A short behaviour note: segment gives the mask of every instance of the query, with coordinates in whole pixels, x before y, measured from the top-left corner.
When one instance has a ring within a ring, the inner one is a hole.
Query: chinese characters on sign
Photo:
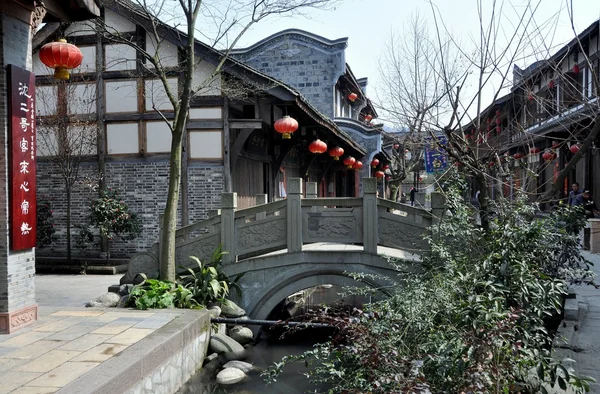
[[[9,141],[11,190],[10,197],[10,237],[12,250],[21,250],[35,247],[36,241],[36,165],[35,140],[36,136],[35,117],[35,75],[30,72],[12,65],[8,65],[9,97],[10,137]]]
[[[446,150],[443,148],[447,142],[446,137],[441,136],[434,139],[433,137],[429,137],[424,140],[425,148],[425,169],[427,173],[433,173],[445,170],[448,165],[448,158]]]

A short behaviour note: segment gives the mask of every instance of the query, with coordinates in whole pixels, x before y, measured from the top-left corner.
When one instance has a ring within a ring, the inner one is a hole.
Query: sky
[[[302,29],[322,36],[329,39],[348,37],[348,47],[346,51],[346,60],[357,78],[369,77],[368,96],[374,96],[380,82],[378,62],[385,50],[386,40],[392,30],[401,32],[411,14],[417,13],[426,19],[433,28],[432,9],[430,1],[422,0],[343,0],[332,10],[312,10],[305,16],[288,17],[265,20],[256,25],[242,37],[237,47],[245,47],[281,30],[292,28]],[[572,1],[575,27],[578,33],[600,18],[600,0],[531,0],[537,7],[535,15],[536,27],[541,31],[548,49],[553,52],[574,37],[568,17],[567,5]],[[433,0],[434,5],[442,16],[448,30],[466,47],[472,47],[473,37],[477,37],[479,26],[476,0]],[[503,29],[509,34],[511,25],[515,23],[516,15],[521,13],[528,2],[523,0],[496,0],[498,4],[503,4]],[[491,9],[492,0],[482,0],[485,10]],[[520,67],[524,69],[531,60],[521,59]],[[540,41],[531,40],[530,47],[539,47]]]

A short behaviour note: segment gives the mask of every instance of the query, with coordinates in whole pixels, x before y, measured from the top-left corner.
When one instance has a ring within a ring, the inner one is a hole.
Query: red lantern
[[[355,93],[351,93],[348,95],[348,99],[352,102],[354,102],[358,97],[359,96]]]
[[[513,155],[513,158],[517,160],[523,158],[524,156],[524,154],[520,152],[518,152]]]
[[[500,118],[496,118],[495,123],[498,125],[502,123],[502,120]]]
[[[550,80],[548,83],[548,89],[553,89],[555,87],[555,83],[554,80]]]
[[[389,169],[389,164],[388,166],[387,164],[382,167],[382,168],[384,171]]]
[[[67,43],[66,39],[59,39],[58,41],[46,44],[39,50],[39,58],[47,67],[55,69],[54,77],[59,80],[68,80],[70,76],[69,70],[78,67],[82,62],[83,58],[83,54],[75,45]]]
[[[362,169],[363,165],[364,164],[360,161],[356,161],[353,165],[352,168],[356,170],[358,170]]]
[[[561,143],[557,141],[554,141],[552,144],[552,149],[558,149],[560,147]]]
[[[385,177],[386,181],[390,181],[391,180],[391,176],[390,175],[386,175]]]
[[[321,154],[327,151],[327,147],[326,143],[318,139],[317,139],[310,144],[308,148],[311,153],[317,154]]]
[[[275,130],[282,135],[282,139],[291,139],[291,133],[295,132],[298,128],[298,123],[295,119],[287,115],[282,118],[276,121],[274,125]]]
[[[400,146],[399,144],[394,144],[393,147],[393,149],[398,150]]]
[[[364,118],[366,122],[370,122],[373,118],[373,116],[371,115],[365,115],[365,117]]]
[[[569,149],[572,152],[570,153],[576,154],[580,149],[580,145],[578,144],[572,144]]]
[[[384,172],[382,171],[376,171],[374,175],[375,175],[376,178],[381,179],[385,176]]]
[[[574,74],[578,74],[580,72],[580,68],[578,64],[575,64],[572,69],[572,71]]]
[[[501,133],[501,127],[502,126],[498,125],[496,127],[496,132],[497,134]]]
[[[496,116],[500,115],[501,111],[500,110],[496,110]]]
[[[490,161],[488,164],[489,167],[494,167],[496,163],[494,161]]]
[[[347,156],[344,160],[343,162],[347,167],[348,169],[352,169],[354,164],[355,164],[356,160],[355,158],[351,156]]]
[[[344,151],[341,147],[337,146],[329,150],[329,154],[332,158],[333,156],[333,160],[338,161],[340,156],[341,157],[344,153]]]
[[[554,159],[556,156],[557,155],[553,152],[546,150],[542,155],[542,159],[546,161],[550,161]]]
[[[379,164],[380,163],[378,159],[374,158],[371,162],[371,164],[370,164],[372,168],[376,168]]]
[[[533,154],[537,154],[542,150],[538,147],[533,147],[530,149],[530,153]]]

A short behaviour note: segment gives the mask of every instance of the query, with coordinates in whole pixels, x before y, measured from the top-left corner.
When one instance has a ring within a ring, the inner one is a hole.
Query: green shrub
[[[51,201],[44,197],[38,198],[36,205],[37,222],[36,247],[40,248],[52,244],[55,238],[54,234],[55,232],[53,220],[53,211],[51,207]]]
[[[496,393],[523,393],[546,392],[540,382],[565,387],[569,382],[581,393],[588,385],[588,379],[573,376],[551,357],[552,337],[545,326],[546,320],[560,312],[568,283],[591,281],[592,275],[578,249],[577,234],[583,223],[578,213],[562,207],[545,218],[537,218],[538,208],[521,198],[514,202],[502,201],[493,207],[495,213],[488,232],[484,231],[473,222],[473,207],[461,197],[463,183],[454,183],[447,188],[447,202],[450,215],[431,228],[429,239],[431,252],[424,260],[425,273],[419,274],[402,274],[395,293],[383,301],[368,305],[368,312],[357,312],[354,324],[348,319],[321,313],[316,320],[329,322],[340,329],[331,341],[320,345],[300,356],[288,357],[263,374],[269,380],[274,380],[285,364],[299,360],[313,366],[307,373],[313,382],[324,385],[332,392],[387,394],[412,392],[455,393],[467,392]],[[357,279],[366,279],[364,274],[348,274]]]
[[[129,304],[134,306],[138,309],[144,310],[149,309],[180,308],[186,308],[188,309],[199,308],[200,306],[194,299],[190,290],[179,284],[173,282],[150,279],[146,279],[141,284],[134,286],[130,294],[129,300]]]
[[[235,289],[241,297],[241,292],[237,283],[243,274],[238,275],[235,279],[231,280],[222,270],[222,256],[227,253],[222,251],[222,245],[221,245],[214,251],[210,262],[202,263],[200,259],[196,257],[190,256],[191,259],[196,262],[197,267],[193,268],[187,268],[188,274],[179,276],[179,282],[183,284],[193,294],[193,298],[201,305],[208,305],[214,302],[223,300],[229,295],[231,288]]]

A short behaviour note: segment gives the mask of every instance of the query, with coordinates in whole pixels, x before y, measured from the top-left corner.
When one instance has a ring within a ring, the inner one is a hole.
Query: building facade
[[[220,71],[215,73],[222,54],[197,41],[195,54],[201,60],[196,66],[195,83],[206,82],[194,97],[190,111],[184,145],[179,225],[183,226],[208,217],[210,211],[219,208],[221,192],[228,191],[238,192],[239,209],[255,205],[257,194],[266,194],[269,200],[285,197],[285,181],[287,177],[303,176],[307,179],[319,179],[323,185],[330,184],[343,165],[333,161],[327,154],[316,156],[308,151],[308,145],[318,137],[331,147],[340,146],[350,155],[360,158],[366,153],[361,147],[297,91],[275,79],[233,59],[227,60]],[[51,76],[51,71],[34,58],[38,95],[48,97],[38,109],[39,133],[51,134],[49,119],[59,114],[72,120],[70,127],[90,127],[97,135],[81,164],[79,177],[119,190],[121,197],[141,219],[143,231],[141,238],[128,242],[113,240],[110,248],[114,257],[126,257],[149,248],[158,238],[159,216],[166,204],[171,136],[168,125],[162,118],[173,119],[173,109],[154,73],[147,71],[148,64],[132,46],[109,39],[87,22],[67,25],[45,26],[35,48],[62,36],[80,48],[84,55],[84,63],[76,70],[67,86],[58,86]],[[158,43],[144,28],[147,22],[129,1],[122,0],[106,4],[101,13],[107,27],[129,37],[144,50],[157,52],[173,91],[177,92],[181,76],[180,67],[185,61],[177,47],[182,33],[163,24],[159,26],[162,40]],[[55,152],[45,151],[41,145],[38,151],[38,195],[51,199],[57,226],[57,240],[48,247],[40,249],[39,253],[48,256],[63,255],[66,247],[64,180],[58,170]],[[84,184],[77,184],[71,199],[78,209],[72,209],[74,225],[85,223],[90,199],[97,196],[97,191]],[[294,117],[300,126],[288,141],[274,131],[274,122],[286,115]],[[98,256],[100,245],[87,245],[81,256]],[[67,100],[60,101],[68,90]]]

